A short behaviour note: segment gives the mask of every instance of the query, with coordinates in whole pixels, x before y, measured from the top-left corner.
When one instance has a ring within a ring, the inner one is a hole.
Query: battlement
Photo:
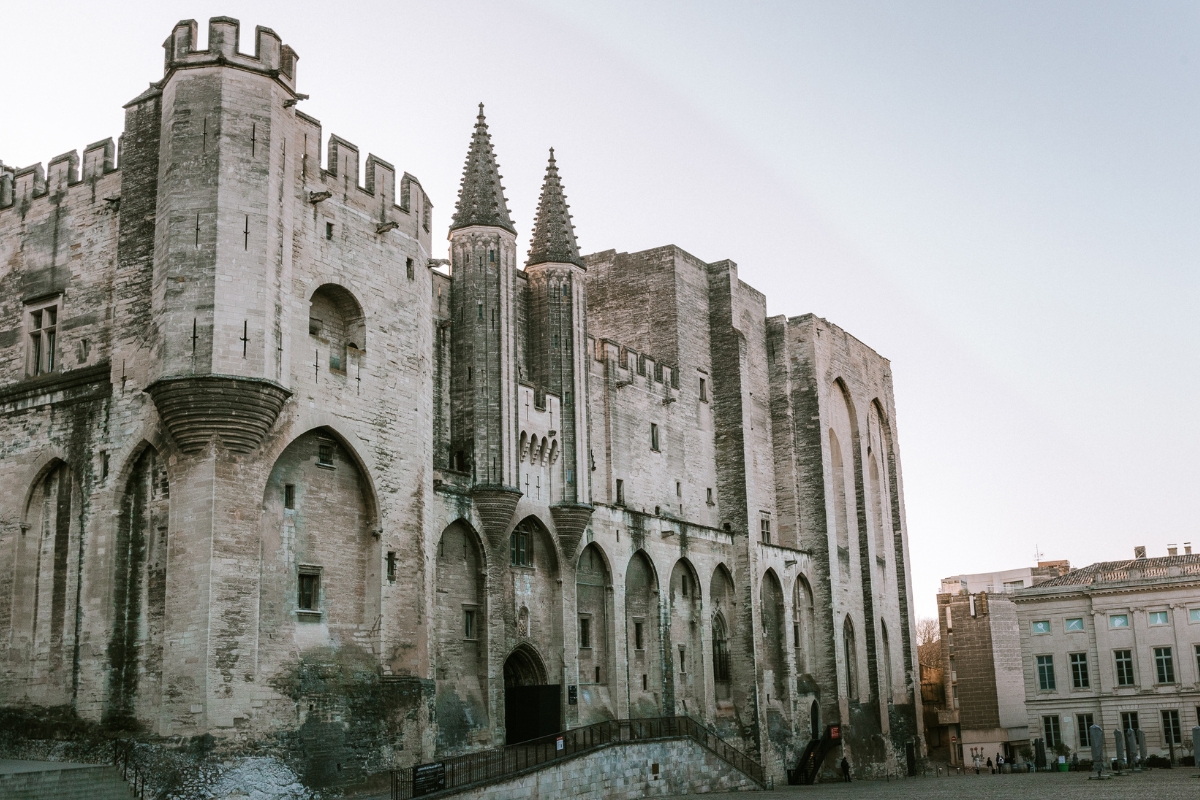
[[[202,66],[227,65],[267,75],[276,79],[290,91],[295,92],[297,54],[291,47],[283,44],[279,36],[272,29],[261,26],[255,27],[255,50],[253,55],[243,54],[238,49],[240,21],[229,17],[213,17],[209,21],[207,50],[198,49],[198,27],[195,20],[179,21],[164,44],[164,80],[175,70]]]
[[[66,191],[69,187],[92,181],[116,170],[114,142],[111,137],[86,146],[82,160],[82,176],[80,172],[81,161],[77,149],[56,156],[50,160],[46,168],[39,162],[23,168],[12,168],[0,162],[0,209],[22,204],[37,198]]]
[[[647,378],[648,382],[667,385],[674,389],[679,389],[679,372],[678,367],[657,361],[651,356],[639,352],[606,338],[597,339],[589,336],[589,345],[593,352],[595,361],[602,363],[611,360],[618,371],[618,376],[631,378],[636,375]]]

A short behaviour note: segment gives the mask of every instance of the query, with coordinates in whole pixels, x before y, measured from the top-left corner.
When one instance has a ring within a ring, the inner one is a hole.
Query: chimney
[[[1135,546],[1134,551],[1135,559],[1146,559],[1146,548],[1143,546]]]
[[[1191,542],[1184,542],[1184,552],[1186,556],[1192,554]]]
[[[1172,543],[1167,545],[1168,556],[1173,557],[1178,555],[1178,549],[1176,545]]]

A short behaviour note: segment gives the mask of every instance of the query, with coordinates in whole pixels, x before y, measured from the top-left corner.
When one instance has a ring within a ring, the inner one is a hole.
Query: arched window
[[[727,629],[724,617],[718,613],[713,616],[712,623],[712,637],[713,659],[714,681],[718,684],[724,684],[727,692],[727,687],[730,680],[730,657],[728,648]],[[718,697],[723,695],[718,689]]]
[[[858,668],[857,649],[854,628],[851,618],[847,615],[844,622],[843,632],[844,655],[846,664],[847,692],[850,700],[858,700],[859,695],[858,684]]]
[[[836,534],[836,540],[839,551],[845,550],[847,559],[850,540],[848,525],[847,500],[843,457],[839,439],[832,427],[829,431],[830,453],[832,468],[834,511],[835,516],[834,523]]]
[[[328,368],[333,372],[346,373],[348,357],[356,357],[365,350],[365,333],[364,316],[360,305],[351,293],[344,288],[335,284],[325,284],[315,291],[310,301],[309,335],[328,350]]]
[[[875,549],[877,558],[887,559],[886,534],[884,527],[883,497],[879,471],[875,455],[871,455],[869,463],[869,476],[871,492],[870,505],[870,517],[875,535]]]

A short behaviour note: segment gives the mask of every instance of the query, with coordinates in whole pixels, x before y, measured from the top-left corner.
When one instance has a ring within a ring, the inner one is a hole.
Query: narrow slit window
[[[635,640],[635,650],[644,650],[643,631],[643,627],[644,623],[640,622],[635,622],[634,628]]]
[[[409,280],[413,280],[415,277],[414,260],[411,258],[406,258],[406,275]]]
[[[580,648],[591,648],[591,620],[587,617],[580,617],[580,626],[579,630],[580,634]]]
[[[619,505],[625,505],[624,481],[621,479],[616,479],[616,503]]]
[[[466,609],[464,612],[464,638],[468,640],[472,640],[476,639],[476,611],[472,609]]]
[[[705,378],[699,378],[699,396],[701,402],[708,402],[707,382]]]
[[[327,222],[325,226],[325,236],[326,240],[332,240],[333,238],[334,226],[332,222]]]
[[[295,484],[286,484],[284,488],[284,504],[286,509],[295,509]]]
[[[387,578],[389,582],[394,582],[396,579],[397,565],[397,554],[394,550],[387,553]]]
[[[657,423],[651,423],[650,427],[651,443],[650,441],[652,451],[659,451],[659,429]]]

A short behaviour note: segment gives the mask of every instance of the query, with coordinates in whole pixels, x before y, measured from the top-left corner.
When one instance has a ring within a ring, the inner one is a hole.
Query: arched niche
[[[366,350],[365,317],[361,306],[352,293],[340,285],[329,283],[317,288],[309,299],[309,335],[319,350],[325,349],[328,367],[332,372],[345,373],[348,368],[349,359],[355,359]]]
[[[593,543],[587,546],[579,556],[576,571],[576,602],[578,618],[579,682],[584,685],[609,686],[612,678],[612,639],[612,580],[606,557],[598,545]]]
[[[435,577],[434,642],[436,705],[438,724],[438,752],[450,752],[471,745],[473,731],[488,727],[487,690],[487,601],[485,549],[479,536],[467,522],[458,519],[443,531],[435,551]]]
[[[526,641],[515,647],[505,659],[503,670],[505,693],[505,721],[506,741],[509,745],[551,734],[561,729],[561,685],[547,683],[550,679],[548,666],[538,650]]]
[[[886,622],[881,621],[880,626],[882,653],[883,687],[885,703],[890,704],[894,703],[894,670],[892,661],[891,648]]]
[[[768,705],[782,705],[784,700],[786,673],[786,634],[784,624],[784,608],[782,587],[774,571],[768,569],[763,577],[761,590],[762,596],[761,612],[760,616],[762,621],[764,653],[764,686]]]
[[[166,589],[169,547],[169,512],[171,488],[164,460],[154,447],[147,445],[134,454],[121,495],[112,560],[113,567],[112,626],[108,648],[109,678],[105,716],[110,724],[125,724],[156,719],[161,705],[165,623]]]
[[[4,547],[4,552],[13,554],[9,574],[0,577],[0,633],[8,644],[8,670],[18,679],[14,687],[23,699],[43,705],[61,705],[71,701],[74,670],[71,653],[76,633],[74,622],[80,536],[73,509],[78,509],[79,499],[76,484],[69,466],[59,458],[52,458],[39,469],[27,491],[20,524],[12,547]]]
[[[662,714],[662,665],[659,586],[657,574],[651,561],[644,551],[637,550],[627,565],[625,576],[625,597],[630,709],[630,717],[654,717]]]
[[[800,676],[813,673],[818,662],[816,650],[816,621],[814,597],[812,588],[805,575],[799,575],[795,582],[793,594],[793,631],[796,674]]]
[[[860,668],[858,656],[858,644],[854,625],[849,613],[844,619],[842,634],[844,669],[846,681],[846,694],[849,700],[858,701],[860,694]]]
[[[855,562],[857,553],[858,523],[856,481],[859,474],[856,444],[858,438],[856,418],[845,387],[840,379],[834,381],[829,391],[829,429],[827,433],[831,468],[831,495],[841,580],[850,581],[851,564]]]
[[[298,650],[329,646],[360,646],[375,649],[376,641],[364,641],[363,631],[378,630],[382,558],[375,499],[359,455],[332,429],[321,426],[299,435],[278,455],[264,487],[261,535],[263,564],[260,609],[260,672],[268,672]]]
[[[695,569],[687,559],[680,558],[673,567],[668,594],[669,610],[669,652],[675,691],[676,713],[699,714],[703,712],[703,668],[704,662],[701,637],[702,605],[701,587]]]
[[[730,572],[722,563],[715,568],[710,582],[709,599],[712,621],[712,655],[715,698],[718,712],[732,711],[732,657],[734,637],[735,605],[734,586]]]

